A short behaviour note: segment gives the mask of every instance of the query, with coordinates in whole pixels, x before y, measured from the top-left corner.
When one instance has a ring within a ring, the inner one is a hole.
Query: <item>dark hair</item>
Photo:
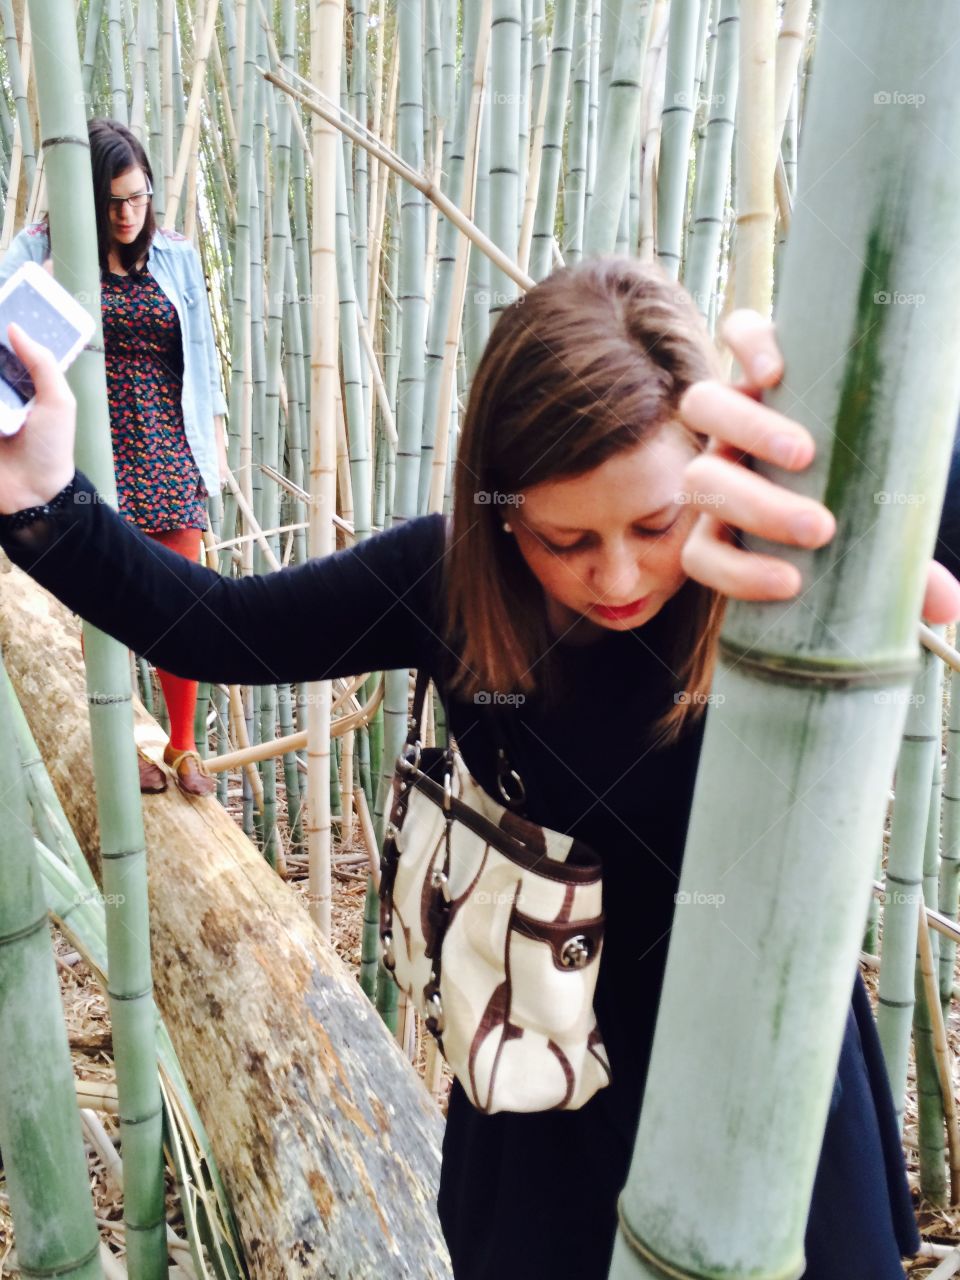
[[[688,293],[657,266],[626,257],[606,257],[558,270],[506,309],[496,323],[474,377],[455,464],[452,534],[446,562],[448,590],[447,639],[460,660],[450,685],[467,698],[482,689],[532,691],[534,666],[546,697],[555,695],[549,652],[552,646],[543,591],[513,541],[500,530],[503,507],[474,501],[478,491],[512,494],[550,479],[580,475],[644,441],[676,416],[679,399],[692,382],[721,375],[717,354],[704,323]],[[652,729],[670,742],[688,721],[703,714],[712,673],[726,598],[689,578],[663,609],[670,614],[667,660],[689,697],[677,700]],[[708,437],[688,431],[697,448],[706,448]]]
[[[139,167],[144,173],[152,189],[154,185],[152,170],[144,148],[132,132],[119,121],[95,117],[88,122],[94,197],[96,210],[99,262],[103,273],[109,269],[109,252],[113,239],[110,218],[111,181],[132,168]],[[130,245],[117,245],[116,252],[125,270],[132,274],[136,273],[138,262],[147,254],[157,229],[152,202],[147,207],[144,225],[136,239]]]

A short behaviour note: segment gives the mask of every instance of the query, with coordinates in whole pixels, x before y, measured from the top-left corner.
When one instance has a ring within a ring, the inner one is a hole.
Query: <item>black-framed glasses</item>
[[[142,192],[135,193],[127,197],[109,196],[108,200],[111,211],[118,215],[121,211],[124,204],[129,204],[131,209],[136,210],[144,208],[149,202],[153,193],[152,187]]]

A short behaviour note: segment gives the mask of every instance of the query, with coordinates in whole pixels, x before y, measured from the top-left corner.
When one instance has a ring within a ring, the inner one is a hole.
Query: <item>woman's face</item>
[[[697,513],[684,499],[682,477],[686,464],[697,454],[696,446],[677,425],[669,423],[644,442],[582,475],[543,482],[519,492],[517,506],[503,509],[524,560],[545,591],[551,623],[561,631],[584,619],[601,629],[621,631],[635,628],[650,620],[687,580],[680,563],[681,550]]]
[[[111,183],[111,198],[109,206],[109,222],[114,244],[122,245],[131,244],[142,231],[150,201],[142,202],[140,207],[135,207],[128,203],[119,203],[120,198],[141,195],[150,190],[150,184],[142,169],[138,167],[132,167],[113,179]]]

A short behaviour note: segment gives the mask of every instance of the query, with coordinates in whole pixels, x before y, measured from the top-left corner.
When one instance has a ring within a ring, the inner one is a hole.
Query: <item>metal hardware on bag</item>
[[[436,1036],[442,1035],[444,1028],[444,1018],[441,998],[438,991],[434,991],[425,1001],[428,1010],[432,1008],[433,1012],[428,1014],[425,1021],[429,1031]]]
[[[409,766],[414,769],[418,769],[420,764],[421,754],[421,744],[419,740],[413,743],[405,743],[400,754],[400,759],[404,764]]]
[[[498,747],[498,760],[497,785],[499,793],[507,806],[513,808],[522,804],[525,799],[525,786],[520,776],[510,764],[503,749]],[[513,791],[508,787],[505,783],[511,784]]]
[[[560,952],[560,960],[562,965],[567,968],[581,968],[589,961],[591,953],[590,944],[584,935],[577,935],[568,939],[563,945]]]
[[[452,774],[448,769],[444,775],[444,796],[443,805],[445,813],[448,815],[448,823],[450,820],[449,815],[451,810],[452,794]]]
[[[435,869],[431,876],[431,883],[434,888],[440,889],[444,898],[448,903],[451,899],[448,877],[441,869]]]
[[[382,935],[382,941],[384,948],[383,963],[385,968],[391,972],[394,970],[396,961],[392,947],[393,941],[391,933],[387,932]]]

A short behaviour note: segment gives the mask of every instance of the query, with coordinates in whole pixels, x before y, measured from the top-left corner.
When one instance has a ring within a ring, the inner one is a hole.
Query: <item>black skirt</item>
[[[633,1145],[610,1111],[611,1084],[578,1111],[483,1115],[471,1106],[458,1082],[453,1083],[445,1132],[438,1210],[457,1280],[489,1280],[493,1277],[522,1280],[606,1280],[616,1232],[616,1202],[627,1176]],[[900,1256],[916,1253],[919,1243],[890,1089],[866,989],[858,973],[846,1026],[805,1237],[806,1280],[903,1280]]]

